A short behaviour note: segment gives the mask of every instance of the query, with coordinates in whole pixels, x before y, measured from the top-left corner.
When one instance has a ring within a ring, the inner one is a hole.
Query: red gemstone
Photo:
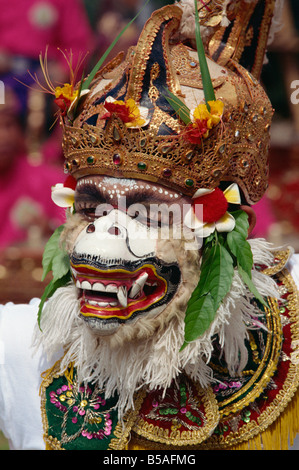
[[[121,161],[121,157],[120,154],[117,153],[113,155],[113,163],[116,165],[120,165]]]
[[[171,170],[169,169],[164,169],[163,172],[164,177],[170,177],[171,175]]]

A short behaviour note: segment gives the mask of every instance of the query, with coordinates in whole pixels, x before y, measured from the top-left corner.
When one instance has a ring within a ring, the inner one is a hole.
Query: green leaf
[[[43,307],[46,300],[51,297],[58,287],[61,287],[67,284],[71,279],[70,263],[68,254],[60,248],[60,236],[64,228],[64,224],[57,228],[50,238],[45,247],[42,263],[43,267],[43,271],[42,282],[48,273],[52,270],[53,277],[49,284],[46,287],[40,301],[38,313],[38,322],[39,326]]]
[[[217,310],[221,302],[230,289],[234,272],[233,264],[233,260],[231,256],[224,246],[218,243],[205,250],[202,260],[200,280],[194,293],[198,298],[209,293],[210,293],[214,301],[215,310]],[[191,297],[191,303],[193,302],[192,295]]]
[[[74,109],[70,112],[72,113],[68,113],[68,116],[70,120],[73,120],[76,115],[77,109],[81,98],[80,96],[81,94],[84,81],[84,72],[82,75],[78,89],[78,98],[74,106]]]
[[[70,271],[70,263],[69,256],[66,252],[60,251],[59,251],[53,259],[52,266],[53,277],[55,281],[56,280],[61,278]]]
[[[249,289],[254,296],[264,307],[269,308],[268,304],[258,291],[256,287],[254,285],[252,281],[248,275],[239,264],[238,267],[238,271],[242,279]]]
[[[246,239],[245,240],[241,233],[234,230],[227,234],[227,243],[229,248],[231,252],[236,258],[238,263],[251,279],[251,272],[253,264],[253,257],[250,245]]]
[[[249,223],[248,220],[248,216],[245,211],[241,210],[236,211],[230,213],[234,218],[236,223],[234,231],[236,231],[240,233],[246,240],[248,236]]]
[[[195,10],[195,29],[196,43],[199,61],[204,92],[205,100],[209,110],[208,101],[213,101],[216,99],[207,63],[206,57],[202,40],[201,36],[200,27],[199,17],[197,7],[197,0],[194,0]]]
[[[47,299],[49,299],[59,287],[65,286],[71,279],[71,275],[70,271],[62,277],[58,279],[52,279],[48,285],[47,285],[43,294],[40,301],[39,305],[38,316],[38,320],[37,318],[39,328],[40,328],[40,324],[42,312],[45,303]]]
[[[209,327],[213,320],[215,316],[215,312],[214,303],[212,298],[210,294],[201,297],[198,301],[194,303],[192,308],[190,308],[186,314],[185,337],[185,341],[181,349],[182,350],[186,347],[188,343],[194,341],[206,331]]]
[[[200,279],[198,284],[191,296],[187,306],[185,318],[185,341],[183,349],[187,343],[196,339],[200,336],[207,330],[214,318],[221,302],[230,290],[234,273],[233,260],[231,256],[224,246],[219,241],[216,237],[214,243],[205,245],[202,260]]]
[[[181,120],[187,125],[191,122],[190,115],[190,111],[188,107],[175,95],[169,90],[166,90],[169,96],[165,95],[164,96],[170,105],[174,110]]]
[[[42,281],[44,280],[46,276],[52,269],[52,262],[59,250],[59,240],[61,233],[64,229],[64,225],[62,225],[56,229],[48,241],[45,247],[42,263],[43,269]]]
[[[94,67],[89,75],[82,85],[82,90],[88,89],[92,81],[109,54],[113,48],[125,32],[138,17],[142,12],[149,2],[151,0],[147,0],[142,8],[135,16],[122,30],[117,36],[108,48]]]

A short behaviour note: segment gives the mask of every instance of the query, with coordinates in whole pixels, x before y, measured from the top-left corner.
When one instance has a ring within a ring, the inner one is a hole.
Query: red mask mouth
[[[173,280],[177,286],[180,281],[180,272],[177,265],[161,265],[161,262],[146,260],[149,262],[128,263],[124,262],[124,266],[109,266],[96,262],[91,264],[89,260],[80,260],[73,256],[71,260],[71,265],[74,279],[78,292],[80,303],[80,313],[86,319],[91,318],[107,322],[112,321],[122,323],[165,303],[173,296],[175,290]]]

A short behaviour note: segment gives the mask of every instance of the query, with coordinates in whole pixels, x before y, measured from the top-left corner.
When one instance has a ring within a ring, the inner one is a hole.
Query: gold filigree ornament
[[[243,192],[248,204],[256,203],[263,195],[268,185],[268,150],[270,137],[269,132],[273,112],[272,107],[262,87],[250,73],[236,62],[230,61],[229,68],[222,67],[215,61],[207,59],[216,99],[225,104],[220,122],[198,144],[191,143],[184,139],[186,125],[170,105],[166,98],[169,92],[177,97],[187,109],[192,110],[205,100],[197,52],[188,46],[175,40],[182,16],[182,9],[179,4],[164,7],[153,14],[144,27],[136,46],[129,50],[124,60],[119,56],[97,73],[89,85],[89,93],[80,101],[74,120],[62,119],[64,133],[63,144],[66,171],[77,179],[90,174],[106,175],[157,182],[191,196],[201,187],[214,189],[223,181],[236,182]],[[108,113],[105,104],[107,99],[125,103],[132,99],[138,109],[147,109],[146,125],[128,127],[119,113]]]

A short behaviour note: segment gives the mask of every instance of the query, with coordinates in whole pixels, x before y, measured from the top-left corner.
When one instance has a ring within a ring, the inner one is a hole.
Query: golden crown
[[[141,179],[146,181],[157,182],[191,196],[201,187],[213,189],[223,181],[234,181],[240,186],[248,203],[256,203],[267,189],[269,132],[273,111],[266,94],[256,79],[238,63],[231,60],[229,69],[210,61],[209,67],[216,98],[224,103],[222,119],[199,144],[185,139],[186,125],[170,105],[166,96],[169,91],[180,99],[188,109],[195,108],[203,99],[203,87],[197,53],[193,49],[181,43],[172,43],[172,39],[180,24],[182,9],[173,4],[155,12],[145,25],[136,47],[130,49],[124,60],[120,54],[98,73],[89,88],[89,93],[82,99],[77,111],[77,116],[72,123],[63,123],[64,133],[63,146],[65,158],[65,169],[76,178],[92,174]],[[107,115],[105,105],[107,98],[125,102],[130,99],[148,111],[148,118],[145,126],[129,127],[115,112]]]

